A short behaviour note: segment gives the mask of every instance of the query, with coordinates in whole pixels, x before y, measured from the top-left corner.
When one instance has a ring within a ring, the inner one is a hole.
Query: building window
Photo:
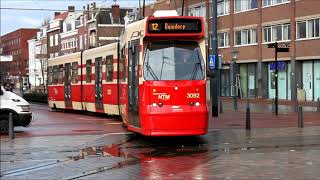
[[[258,8],[258,0],[235,0],[235,12],[247,11],[248,10]]]
[[[257,42],[257,30],[255,29],[245,29],[241,30],[235,31],[235,45],[245,45],[256,44]]]
[[[86,63],[86,81],[87,83],[91,83],[91,79],[92,69],[91,64],[92,66],[92,61],[91,60],[87,60]]]
[[[290,24],[281,24],[279,25],[267,26],[263,27],[263,40],[264,42],[268,42],[283,41],[290,40]]]
[[[72,83],[77,83],[78,81],[78,62],[73,62],[72,65]]]
[[[58,44],[58,34],[55,34],[55,46],[59,45]]]
[[[80,45],[79,49],[83,49],[83,36],[81,36],[83,35],[79,36],[79,44],[80,42],[79,47]]]
[[[106,59],[106,81],[108,82],[112,82],[113,80],[113,56],[111,55],[112,56],[107,56]]]
[[[301,21],[297,22],[297,39],[315,38],[319,38],[320,36],[320,18],[315,18],[317,19],[313,19]]]
[[[189,8],[189,15],[192,16],[200,16],[206,18],[206,7],[202,5],[198,6],[197,6]]]
[[[218,39],[218,47],[228,47],[230,45],[229,42],[230,37],[229,39],[229,34],[228,32],[224,32],[222,33],[218,33],[217,37]]]
[[[49,41],[50,44],[50,47],[54,46],[53,45],[53,36],[51,34],[49,39],[50,43]]]
[[[269,6],[278,4],[290,1],[288,0],[263,0],[263,6]]]
[[[220,2],[217,2],[217,16],[227,15],[230,14],[230,0],[224,0]],[[211,14],[210,17],[212,17],[212,4],[210,10]]]

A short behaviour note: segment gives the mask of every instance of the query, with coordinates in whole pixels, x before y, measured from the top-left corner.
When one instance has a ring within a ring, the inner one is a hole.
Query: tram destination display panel
[[[153,19],[148,21],[148,33],[199,33],[202,31],[201,20],[199,19]]]

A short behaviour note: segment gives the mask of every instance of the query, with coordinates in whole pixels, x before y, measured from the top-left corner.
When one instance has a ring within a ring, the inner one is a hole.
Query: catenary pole
[[[211,28],[212,32],[211,41],[211,54],[215,56],[216,57],[215,66],[215,70],[212,70],[212,73],[210,77],[210,90],[212,106],[212,116],[214,117],[218,117],[218,103],[219,83],[219,72],[218,68],[219,62],[218,64],[217,47],[217,4],[217,0],[211,0],[212,6],[212,24]]]

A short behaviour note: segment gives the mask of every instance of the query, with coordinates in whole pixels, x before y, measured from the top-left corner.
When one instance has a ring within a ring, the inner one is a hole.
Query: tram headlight
[[[162,107],[164,105],[162,104],[164,103],[160,102],[158,103],[159,107]]]
[[[200,106],[200,104],[201,103],[197,102],[196,101],[195,106]]]
[[[152,106],[155,107],[158,105],[156,103],[152,103]]]
[[[190,102],[190,106],[194,106],[194,102]]]

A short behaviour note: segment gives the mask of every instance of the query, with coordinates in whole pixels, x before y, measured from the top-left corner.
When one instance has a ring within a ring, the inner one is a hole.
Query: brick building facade
[[[290,43],[290,53],[278,53],[278,71],[279,99],[293,99],[298,98],[310,101],[320,99],[320,24],[320,1],[308,0],[222,0],[218,2],[218,53],[222,60],[222,68],[220,76],[220,96],[232,96],[234,91],[238,96],[246,98],[273,98],[275,95],[274,66],[274,49],[268,48],[268,44],[275,42],[286,43]],[[184,0],[185,7],[184,11],[185,15],[200,16],[206,18],[207,24],[208,40],[210,37],[212,16],[211,9],[211,0]],[[171,9],[176,9],[181,15],[182,9],[182,0],[159,0],[154,3],[147,5],[145,11],[147,16],[152,15],[156,10]],[[237,58],[233,59],[232,54],[235,50],[239,52]],[[210,41],[207,41],[208,49],[210,46]],[[236,91],[232,87],[236,87]]]
[[[34,29],[22,28],[17,30],[1,36],[1,47],[3,55],[12,55],[13,59],[13,62],[0,62],[0,70],[3,74],[5,82],[15,83],[16,87],[20,87],[20,82],[28,83],[28,62],[29,58],[28,43],[27,41],[33,37],[35,37],[39,29]]]

